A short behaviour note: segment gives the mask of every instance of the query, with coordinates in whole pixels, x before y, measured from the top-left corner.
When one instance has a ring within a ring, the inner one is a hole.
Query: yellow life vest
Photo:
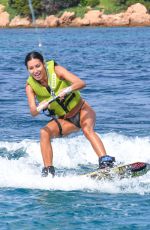
[[[78,91],[74,91],[67,95],[64,100],[61,101],[58,99],[51,103],[49,107],[48,108],[51,113],[53,113],[53,115],[57,115],[58,117],[63,116],[72,110],[79,102],[81,98],[80,96],[80,92]],[[57,96],[61,90],[71,85],[70,82],[69,82],[65,80],[61,80],[56,74],[54,70],[54,62],[53,60],[46,62],[48,74],[48,84],[55,94]],[[47,88],[43,86],[30,75],[27,80],[27,82],[31,87],[35,93],[38,102],[42,102],[43,100],[47,100],[47,101],[53,98],[51,94],[47,89]]]

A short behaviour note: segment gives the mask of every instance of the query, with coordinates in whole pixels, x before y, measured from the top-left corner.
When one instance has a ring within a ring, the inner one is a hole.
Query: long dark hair
[[[44,59],[42,55],[38,52],[34,51],[33,51],[29,53],[28,53],[25,58],[25,66],[27,67],[28,60],[29,61],[32,59],[38,59],[43,63],[44,63]]]

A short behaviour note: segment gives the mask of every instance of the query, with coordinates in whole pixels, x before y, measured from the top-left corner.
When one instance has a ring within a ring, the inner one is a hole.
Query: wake
[[[24,140],[20,142],[0,142],[0,187],[23,188],[49,190],[58,190],[69,191],[76,190],[105,193],[136,193],[141,194],[150,193],[150,173],[138,178],[132,178],[120,180],[110,181],[100,180],[102,181],[96,181],[80,175],[91,170],[95,170],[98,166],[98,159],[88,141],[82,136],[78,136],[76,137],[72,137],[53,140],[54,160],[54,165],[56,169],[56,174],[55,178],[48,177],[43,179],[41,176],[41,170],[43,166],[42,157],[41,157],[39,141],[34,140]],[[143,138],[133,137],[132,138],[114,133],[111,133],[101,136],[108,154],[115,156],[116,160],[125,164],[137,161],[141,161],[150,163],[149,148],[150,150],[150,138],[148,137]]]

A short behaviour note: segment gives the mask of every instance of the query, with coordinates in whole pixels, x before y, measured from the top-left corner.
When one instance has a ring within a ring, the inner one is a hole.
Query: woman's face
[[[42,62],[38,59],[32,59],[28,61],[27,66],[28,70],[30,74],[30,76],[31,74],[33,78],[38,81],[42,80],[45,75],[46,71],[45,72],[45,67],[43,63],[44,62]]]

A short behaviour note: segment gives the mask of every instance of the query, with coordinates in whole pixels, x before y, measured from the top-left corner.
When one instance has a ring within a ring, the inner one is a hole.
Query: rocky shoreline
[[[103,11],[95,10],[90,10],[85,14],[83,18],[77,17],[76,17],[74,12],[64,12],[62,16],[61,17],[57,17],[53,15],[48,16],[44,19],[37,19],[33,25],[32,21],[28,18],[20,18],[20,16],[17,16],[10,20],[10,15],[5,10],[5,6],[4,6],[0,4],[0,28],[26,28],[35,27],[35,26],[43,28],[54,27],[74,27],[91,26],[108,27],[137,26],[150,26],[150,15],[147,10],[145,6],[139,3],[138,3],[128,7],[128,9],[124,12],[122,12],[118,14],[113,14],[107,15],[102,12]]]

